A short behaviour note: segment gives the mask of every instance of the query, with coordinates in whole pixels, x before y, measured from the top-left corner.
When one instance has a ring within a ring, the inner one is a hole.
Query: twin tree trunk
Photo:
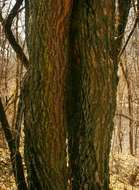
[[[66,0],[54,0],[50,1],[42,0],[31,0],[26,3],[27,9],[27,40],[30,62],[30,68],[27,74],[25,93],[24,91],[25,99],[25,104],[26,108],[25,113],[25,158],[28,171],[29,190],[63,190],[67,188],[67,165],[66,142],[66,126],[67,126],[65,106],[65,92],[68,61],[68,37],[69,19],[71,6],[71,2]]]
[[[108,0],[106,1],[98,1],[85,3],[85,1],[75,1],[73,8],[71,19],[70,36],[70,71],[71,69],[70,77],[69,94],[71,95],[71,99],[69,102],[68,120],[69,138],[69,149],[71,172],[72,185],[73,189],[89,189],[91,190],[108,189],[109,183],[109,159],[110,145],[113,127],[113,120],[116,103],[116,91],[118,79],[117,78],[117,63],[115,62],[114,35],[114,20],[115,6],[114,1]]]
[[[24,99],[25,103],[25,157],[28,173],[29,190],[65,190],[69,187],[74,190],[107,190],[109,185],[109,166],[108,168],[109,159],[110,145],[113,127],[113,119],[116,105],[117,71],[117,52],[115,48],[114,34],[115,30],[115,0],[98,1],[86,0],[53,0],[26,0],[26,15],[27,43],[29,52],[30,66],[25,83]],[[66,139],[68,139],[68,152],[69,166],[67,169],[67,150]]]

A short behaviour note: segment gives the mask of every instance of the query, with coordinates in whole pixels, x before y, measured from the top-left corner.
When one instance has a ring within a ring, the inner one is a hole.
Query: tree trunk
[[[51,0],[47,1],[43,0],[30,0],[26,1],[28,17],[26,17],[27,33],[27,40],[30,63],[30,68],[27,74],[27,78],[25,82],[24,98],[25,104],[25,144],[25,157],[28,173],[29,190],[63,190],[67,188],[67,182],[66,139],[66,135],[65,104],[65,85],[67,69],[67,65],[68,53],[67,49],[68,35],[67,36],[71,4],[71,0]]]
[[[118,79],[117,76],[117,57],[119,52],[120,40],[115,47],[115,0],[95,1],[90,0],[84,1],[73,0],[73,6],[71,20],[69,21],[72,0],[39,0],[26,0],[28,7],[26,18],[27,40],[30,63],[30,67],[26,81],[24,94],[25,108],[25,158],[28,172],[29,190],[60,190],[67,189],[66,127],[68,123],[69,159],[69,168],[71,168],[70,178],[73,190],[97,190],[108,189],[109,181],[109,157],[110,147],[113,125],[113,120],[116,103],[116,91]],[[68,103],[65,108],[65,101]]]
[[[109,157],[111,140],[113,128],[113,121],[116,105],[116,93],[118,81],[117,72],[118,65],[117,60],[118,52],[115,48],[115,42],[114,37],[115,33],[115,2],[110,0],[104,1],[93,1],[74,1],[72,15],[70,38],[70,50],[71,60],[69,78],[69,89],[70,97],[68,101],[69,147],[69,152],[71,172],[71,181],[73,190],[107,190],[109,185]]]

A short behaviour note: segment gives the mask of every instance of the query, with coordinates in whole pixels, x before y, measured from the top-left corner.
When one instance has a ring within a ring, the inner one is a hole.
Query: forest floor
[[[117,154],[111,154],[110,159],[110,179],[111,183],[110,186],[112,190],[139,190],[139,158],[126,154],[119,154],[115,153]]]
[[[12,167],[11,165],[9,153],[8,149],[4,148],[0,148],[0,190],[15,190],[17,189],[15,183],[12,171]]]
[[[111,154],[110,159],[110,173],[111,185],[110,183],[111,190],[139,190],[139,158],[124,154]],[[12,169],[9,156],[9,152],[8,152],[7,148],[0,148],[0,190],[17,190],[12,172]]]

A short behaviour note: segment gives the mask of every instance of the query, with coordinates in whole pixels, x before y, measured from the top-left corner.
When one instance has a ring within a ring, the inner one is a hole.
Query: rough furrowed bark
[[[65,84],[67,69],[67,65],[68,53],[67,49],[68,45],[68,27],[71,5],[71,0],[48,0],[50,1],[42,0],[28,0],[29,11],[29,15],[27,19],[27,29],[28,37],[27,41],[29,53],[31,67],[29,72],[24,94],[25,96],[25,126],[25,158],[28,171],[29,190],[63,190],[67,188],[67,180],[66,141],[66,133],[65,126],[66,128],[65,111]]]
[[[117,70],[116,57],[114,59],[113,55],[116,56],[113,45],[114,43],[114,18],[115,6],[114,1],[109,0],[107,1],[93,1],[74,1],[72,15],[70,30],[70,50],[71,60],[69,78],[69,87],[70,99],[69,97],[68,102],[69,146],[69,153],[71,172],[71,182],[73,190],[104,190],[108,189],[109,183],[109,169],[108,165],[109,161],[110,144],[113,126],[113,120],[116,103],[116,90],[118,81],[117,74]]]

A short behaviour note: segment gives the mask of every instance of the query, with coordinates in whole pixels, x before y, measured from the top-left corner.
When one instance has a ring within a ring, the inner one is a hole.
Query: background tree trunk
[[[43,0],[30,0],[26,1],[28,18],[26,16],[27,34],[27,41],[29,53],[30,64],[30,68],[27,74],[27,78],[25,82],[24,98],[25,104],[25,157],[28,173],[29,190],[34,190],[62,190],[67,188],[67,180],[66,141],[66,133],[65,126],[66,128],[65,111],[65,82],[67,70],[67,65],[68,53],[67,49],[68,35],[67,36],[71,4],[71,0],[51,0],[47,1]]]

